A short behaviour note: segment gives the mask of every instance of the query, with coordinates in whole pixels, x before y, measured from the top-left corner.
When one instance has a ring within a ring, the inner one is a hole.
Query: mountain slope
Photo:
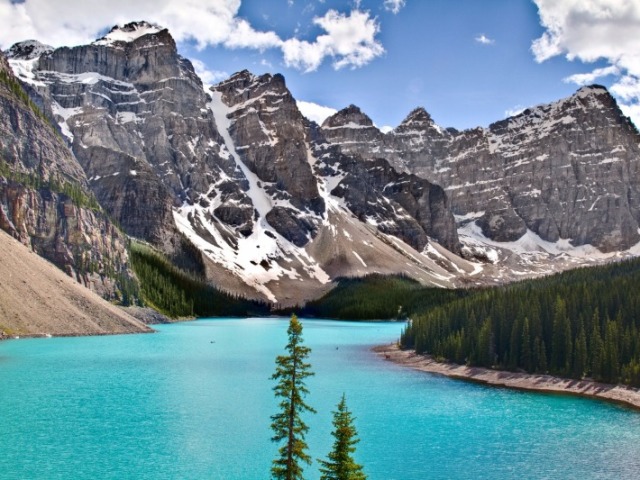
[[[123,311],[82,286],[60,270],[0,230],[0,269],[2,273],[0,284],[0,330],[7,335],[77,335],[151,332],[149,328]]]

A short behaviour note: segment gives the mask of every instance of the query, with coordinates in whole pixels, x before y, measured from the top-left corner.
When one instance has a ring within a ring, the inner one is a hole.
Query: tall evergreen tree
[[[312,459],[305,453],[308,447],[305,441],[305,436],[309,427],[302,421],[301,414],[305,412],[315,413],[314,409],[305,403],[304,398],[309,392],[305,384],[305,379],[315,374],[310,370],[311,366],[306,360],[310,352],[310,348],[303,345],[302,326],[297,317],[292,315],[288,329],[288,343],[285,348],[288,354],[276,357],[276,370],[271,378],[279,383],[273,388],[275,395],[281,399],[279,404],[280,412],[271,417],[272,421],[271,427],[274,432],[273,442],[285,442],[278,450],[278,456],[273,462],[271,470],[273,478],[280,480],[295,480],[302,479],[302,462],[310,464]]]
[[[351,413],[347,407],[344,393],[338,405],[333,418],[334,431],[332,433],[335,439],[333,449],[328,455],[328,460],[318,460],[320,463],[321,480],[366,480],[366,476],[363,472],[362,466],[355,462],[352,455],[355,451],[355,446],[359,441],[356,430],[353,424],[354,420]]]

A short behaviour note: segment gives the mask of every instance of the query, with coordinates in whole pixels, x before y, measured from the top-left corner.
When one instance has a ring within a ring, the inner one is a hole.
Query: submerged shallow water
[[[275,356],[285,352],[287,319],[211,319],[158,327],[159,334],[100,337],[30,339],[0,343],[0,479],[266,479],[278,446],[270,442],[270,416],[278,410],[271,391]],[[640,414],[622,407],[588,399],[496,389],[414,371],[380,360],[369,348],[398,338],[402,324],[303,320],[305,344],[313,348],[310,358],[315,376],[309,379],[309,402],[319,413],[304,417],[311,428],[307,440],[312,458],[325,457],[331,446],[331,413],[344,391],[361,439],[355,454],[371,480],[411,479],[529,478],[640,479]],[[306,478],[318,479],[317,462],[305,469]]]

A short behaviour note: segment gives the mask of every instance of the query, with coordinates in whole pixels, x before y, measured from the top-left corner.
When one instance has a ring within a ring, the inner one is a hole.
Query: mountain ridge
[[[639,241],[640,201],[638,132],[622,116],[613,99],[599,87],[582,89],[567,99],[533,108],[484,128],[461,131],[440,128],[423,107],[414,108],[393,131],[383,134],[357,106],[350,105],[318,125],[301,115],[282,75],[239,72],[205,92],[190,62],[180,56],[168,30],[140,21],[116,28],[90,45],[52,50],[32,44],[12,47],[11,65],[50,108],[87,177],[89,186],[105,209],[129,235],[146,241],[189,266],[204,262],[204,275],[223,289],[250,297],[292,305],[324,294],[338,277],[403,273],[425,284],[443,287],[490,284],[629,255]],[[181,245],[185,238],[198,247],[202,259],[189,259]],[[591,244],[601,250],[591,258],[586,253]]]

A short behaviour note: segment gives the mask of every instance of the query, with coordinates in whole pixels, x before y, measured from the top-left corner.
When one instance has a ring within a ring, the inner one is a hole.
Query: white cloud
[[[611,75],[618,75],[620,72],[617,66],[612,66],[596,69],[591,72],[582,74],[575,74],[570,76],[563,79],[564,82],[569,83],[574,83],[578,85],[585,85],[592,84],[599,78]]]
[[[513,107],[513,108],[505,110],[504,114],[505,114],[506,117],[513,117],[518,115],[523,112],[526,109],[520,105],[517,105]]]
[[[378,129],[383,133],[385,133],[385,134],[390,132],[393,131],[393,127],[384,125],[386,126],[383,126]]]
[[[325,119],[334,114],[337,113],[337,110],[332,108],[320,105],[315,103],[298,100],[296,102],[299,110],[305,117],[321,125]]]
[[[555,56],[563,55],[569,60],[577,60],[589,63],[604,59],[609,63],[607,67],[595,70],[589,74],[580,74],[571,76],[566,79],[579,84],[606,75],[616,75],[617,78],[611,88],[612,92],[625,102],[620,105],[625,113],[630,114],[636,125],[640,125],[640,89],[638,85],[640,75],[640,2],[633,0],[534,0],[538,7],[541,23],[546,30],[541,37],[534,41],[531,48],[537,62],[542,62]]]
[[[384,8],[388,11],[392,12],[394,14],[398,14],[401,9],[405,6],[406,2],[405,0],[385,0],[384,3]]]
[[[620,104],[620,107],[624,115],[630,118],[639,129],[638,125],[640,125],[640,104],[635,103],[633,104]]]
[[[328,32],[317,37],[314,42],[310,42],[293,38],[284,42],[283,47],[285,65],[309,72],[316,70],[320,65],[325,57],[333,57],[333,68],[338,69],[345,67],[357,68],[365,65],[384,53],[384,47],[376,40],[376,36],[379,31],[379,25],[376,19],[370,17],[369,12],[354,10],[348,15],[340,13],[334,10],[330,10],[322,17],[315,17],[312,22]]]
[[[473,39],[478,43],[485,45],[491,45],[495,43],[495,40],[491,39],[485,35],[483,34],[482,34],[477,37]]]
[[[18,41],[34,38],[54,46],[87,44],[92,41],[102,32],[114,25],[143,19],[168,28],[176,41],[194,41],[199,50],[208,46],[221,46],[232,49],[243,48],[263,51],[267,49],[281,49],[287,66],[313,72],[328,57],[332,58],[334,68],[350,67],[355,68],[364,66],[383,53],[384,49],[376,38],[379,31],[379,22],[368,13],[356,9],[347,15],[330,10],[323,16],[314,18],[313,22],[326,32],[310,42],[295,38],[283,39],[274,31],[258,31],[246,20],[238,16],[241,0],[139,0],[133,2],[129,0],[68,0],[54,2],[50,0],[25,0],[20,3],[14,3],[10,0],[0,0],[0,47],[5,49]]]
[[[640,97],[640,77],[631,76],[631,75],[624,76],[617,82],[611,87],[612,92],[623,100],[628,102],[629,101],[638,100]]]
[[[168,27],[176,41],[195,40],[200,48],[210,45],[223,45],[230,48],[251,48],[262,49],[280,46],[282,42],[274,32],[260,32],[255,30],[244,20],[237,16],[241,0],[184,0],[177,2],[170,0],[113,0],[106,2],[99,0],[71,0],[55,2],[48,0],[26,0],[22,3],[13,3],[9,0],[0,0],[0,20],[3,25],[12,25],[8,30],[4,28],[0,34],[0,44],[5,48],[15,42],[28,38],[35,38],[55,46],[83,44],[94,40],[98,32],[115,25],[142,19]]]
[[[208,90],[210,86],[219,82],[229,77],[229,73],[222,71],[210,70],[203,62],[197,59],[192,59],[190,60],[194,67],[196,74],[199,76],[203,83],[204,89]]]

